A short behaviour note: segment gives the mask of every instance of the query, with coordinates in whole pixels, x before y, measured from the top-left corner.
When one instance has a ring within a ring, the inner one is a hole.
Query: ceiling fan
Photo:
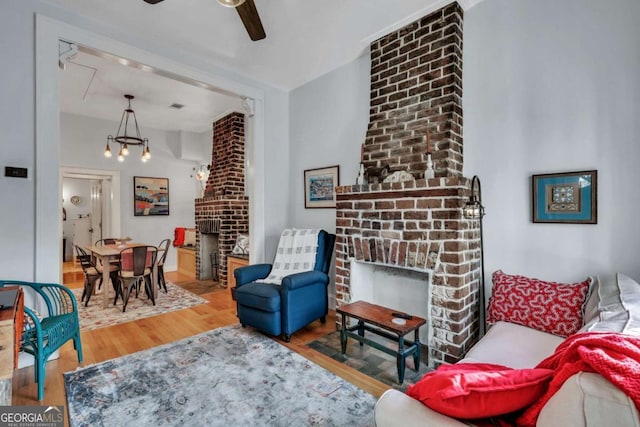
[[[223,6],[235,8],[243,23],[247,32],[249,35],[252,41],[256,41],[264,39],[266,35],[263,27],[256,7],[253,0],[216,0]],[[146,2],[153,5],[163,1],[164,0],[143,0]]]

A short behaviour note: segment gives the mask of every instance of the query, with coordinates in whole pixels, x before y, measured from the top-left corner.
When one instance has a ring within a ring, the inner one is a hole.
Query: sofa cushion
[[[498,322],[490,328],[483,338],[472,347],[461,362],[470,363],[480,362],[498,364],[517,369],[528,368],[533,368],[544,359],[553,354],[557,346],[565,340],[561,337],[512,323],[504,322]]]
[[[544,281],[517,275],[508,275],[499,270],[493,273],[493,286],[492,295],[489,301],[487,322],[492,323],[499,321],[505,321],[515,323],[564,337],[575,333],[583,326],[583,307],[592,281],[591,277],[581,283],[569,284]]]
[[[581,328],[580,332],[617,332],[635,335],[640,335],[640,284],[622,273],[614,275],[603,276],[598,278],[597,295],[598,304],[596,312],[589,318],[585,317],[585,325]]]
[[[268,312],[279,312],[281,307],[280,286],[252,282],[241,286],[236,289],[236,300],[239,305],[255,308]]]
[[[531,404],[543,395],[554,371],[547,369],[529,369],[515,370],[505,366],[481,363],[477,364],[460,363],[455,365],[442,365],[435,371],[427,374],[419,381],[407,389],[407,395],[419,400],[430,408],[446,415],[462,419],[476,419],[511,413],[521,409]]]
[[[562,427],[569,426],[576,427],[599,426],[640,426],[638,412],[632,400],[623,392],[601,376],[594,373],[581,372],[569,378],[545,405],[538,416],[537,425],[548,427]]]
[[[598,317],[599,310],[599,303],[600,299],[599,295],[600,289],[600,282],[599,278],[596,278],[591,286],[587,300],[584,306],[583,321],[585,324]]]

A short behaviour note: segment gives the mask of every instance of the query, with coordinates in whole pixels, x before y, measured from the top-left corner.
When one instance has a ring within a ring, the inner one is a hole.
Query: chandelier
[[[139,127],[134,110],[131,107],[131,101],[135,97],[126,93],[124,96],[128,101],[128,106],[123,112],[120,124],[116,136],[108,135],[104,155],[108,158],[112,156],[110,145],[112,143],[120,143],[120,149],[117,158],[119,162],[123,162],[125,157],[129,155],[129,146],[140,146],[142,149],[141,158],[142,162],[146,162],[151,157],[148,138],[141,138]],[[130,123],[135,126],[135,134],[128,133]]]

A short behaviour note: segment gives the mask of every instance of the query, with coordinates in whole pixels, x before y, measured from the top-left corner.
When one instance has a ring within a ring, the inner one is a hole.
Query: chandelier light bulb
[[[143,152],[143,157],[146,159],[144,160],[149,160],[151,157],[150,150],[148,146],[147,146],[145,150]]]
[[[119,162],[123,162],[124,160],[123,150],[121,149],[118,154],[118,158],[117,158]]]
[[[122,153],[124,156],[128,156],[129,154],[129,152],[128,145],[125,143],[122,148]]]
[[[108,158],[112,157],[112,155],[109,144],[107,143],[104,153],[104,156]]]

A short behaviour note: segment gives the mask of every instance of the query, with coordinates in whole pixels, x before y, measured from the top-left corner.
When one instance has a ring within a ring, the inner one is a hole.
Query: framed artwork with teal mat
[[[597,224],[597,170],[586,171],[532,175],[532,222],[537,223],[563,223],[586,224]]]

